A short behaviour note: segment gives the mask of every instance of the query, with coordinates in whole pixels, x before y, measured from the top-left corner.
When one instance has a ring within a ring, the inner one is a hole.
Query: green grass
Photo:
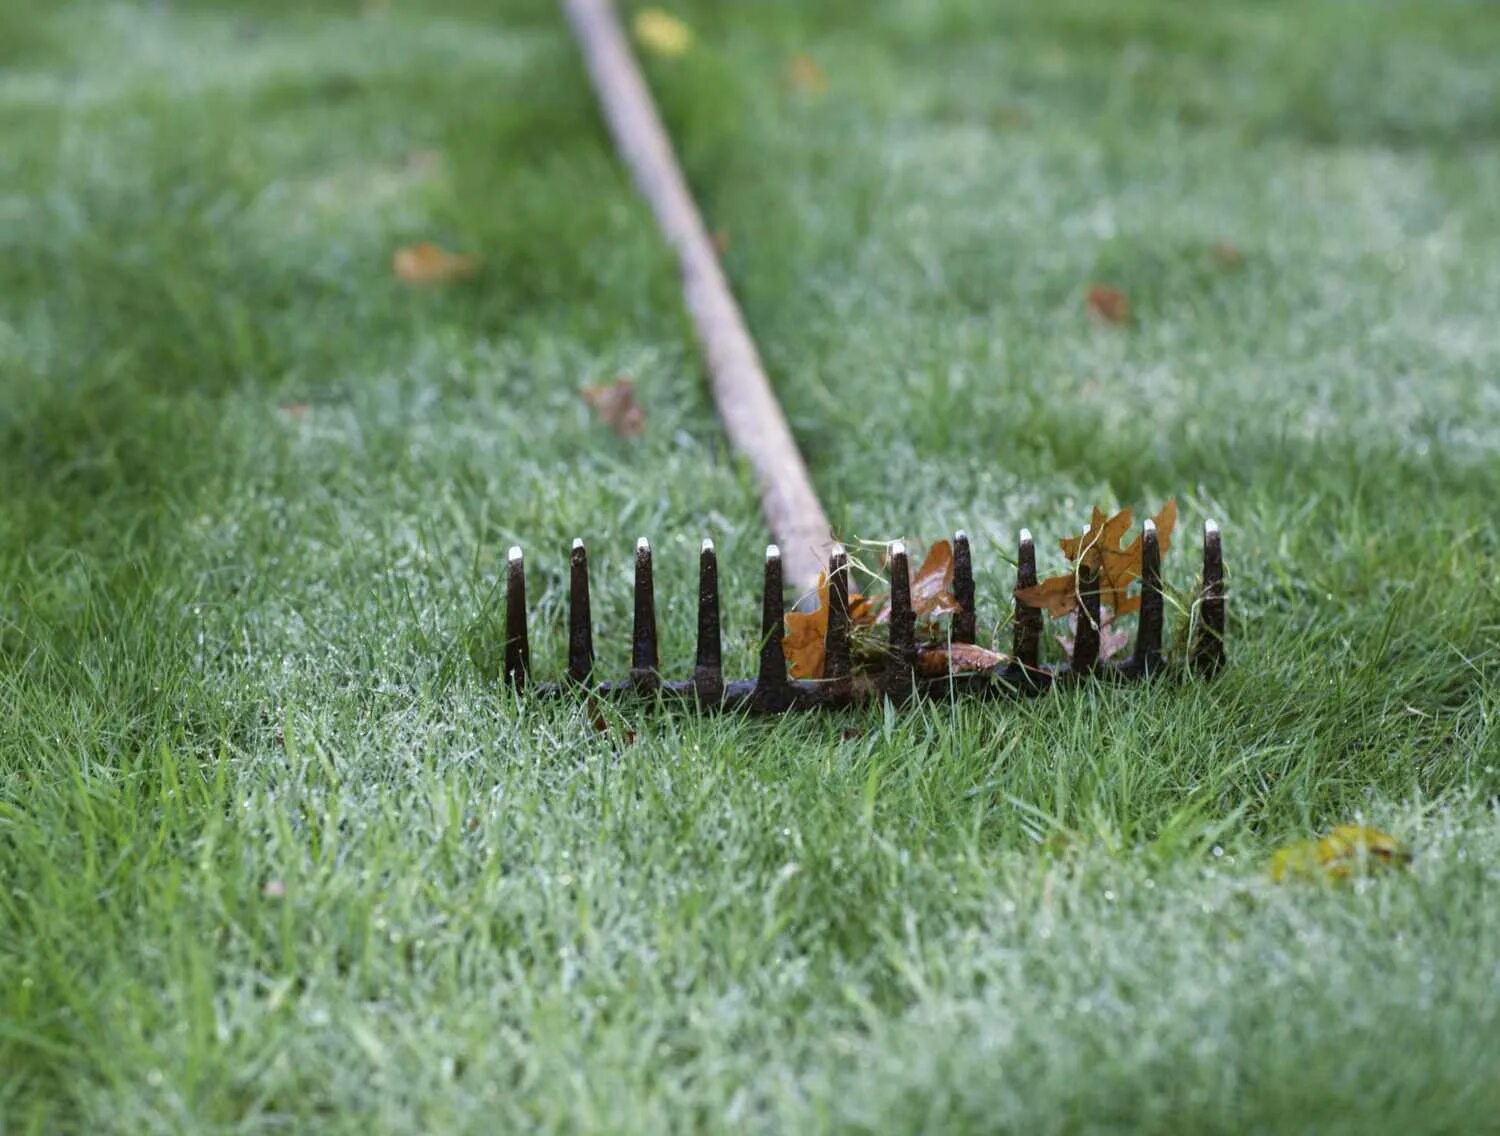
[[[698,32],[690,55],[648,69],[710,223],[730,235],[726,264],[840,532],[860,538],[975,536],[985,614],[1002,638],[1009,551],[1022,524],[1053,542],[1100,505],[1184,506],[1168,581],[1187,590],[1203,517],[1222,521],[1232,576],[1232,666],[1216,683],[1080,690],[1029,705],[933,705],[776,723],[628,712],[604,734],[573,704],[519,704],[497,684],[497,566],[511,542],[528,548],[539,670],[561,667],[566,541],[590,538],[603,666],[625,670],[632,540],[653,535],[668,668],[690,661],[696,541],[720,543],[735,669],[749,671],[762,532],[753,487],[716,428],[669,257],[613,157],[565,30],[548,1],[0,3],[0,1115],[4,1132],[501,1131],[1483,1131],[1500,1115],[1500,805],[1500,534],[1500,21],[1484,3],[898,0],[674,6]],[[1264,868],[1274,847],[1356,817],[1392,830],[1415,851],[1411,870],[1342,887],[1272,885]],[[425,238],[483,257],[476,281],[416,294],[389,278],[392,249]],[[624,370],[637,378],[650,428],[638,444],[600,432],[576,390]],[[1092,281],[1129,292],[1132,326],[1096,328],[1082,310]],[[830,77],[820,99],[789,91],[783,73],[805,51]]]

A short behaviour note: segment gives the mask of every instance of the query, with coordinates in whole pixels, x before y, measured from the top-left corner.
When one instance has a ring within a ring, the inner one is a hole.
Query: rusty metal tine
[[[591,675],[594,659],[587,552],[582,539],[575,539],[572,544],[570,559],[569,625],[568,648],[568,678],[576,683],[586,683]]]
[[[724,689],[721,644],[721,624],[716,553],[712,539],[703,539],[700,552],[697,656],[693,676],[693,688],[696,696],[701,705],[716,705],[722,700]]]
[[[1098,570],[1088,563],[1086,557],[1080,557],[1075,579],[1081,601],[1081,608],[1077,613],[1072,656],[1070,660],[1070,672],[1076,675],[1092,674],[1097,668],[1100,646],[1100,623],[1101,619]]]
[[[787,666],[783,648],[784,628],[783,578],[780,550],[773,544],[767,546],[765,557],[760,655],[758,673],[752,698],[757,709],[769,711],[784,709],[787,701],[788,687]]]
[[[1133,669],[1145,674],[1159,667],[1161,659],[1164,613],[1159,535],[1153,519],[1144,520],[1142,536],[1142,585],[1141,604],[1133,663]]]
[[[828,578],[828,623],[825,638],[825,660],[824,677],[840,689],[848,686],[852,675],[851,646],[849,632],[849,585],[850,567],[847,554],[842,544],[835,544],[832,549]]]
[[[888,634],[889,657],[884,678],[885,693],[895,696],[910,694],[916,667],[915,615],[912,602],[909,556],[904,542],[897,540],[889,545],[890,611]]]
[[[658,642],[654,598],[652,551],[648,540],[642,536],[637,543],[635,558],[634,617],[632,653],[631,683],[638,691],[645,694],[655,693],[660,687]]]
[[[975,642],[977,629],[977,615],[975,603],[975,592],[970,541],[966,531],[960,530],[955,533],[953,545],[954,557],[953,594],[959,605],[959,610],[954,616],[951,629],[952,642],[967,644]]]
[[[522,550],[518,545],[509,549],[507,560],[504,677],[518,690],[523,689],[529,676],[530,665],[525,588],[524,560]]]
[[[1226,611],[1223,562],[1220,529],[1214,520],[1205,520],[1203,532],[1203,556],[1202,585],[1197,632],[1191,648],[1192,667],[1202,676],[1210,676],[1223,665]]]
[[[1014,607],[1013,655],[1018,665],[1031,672],[1040,666],[1040,644],[1042,629],[1042,616],[1040,610],[1021,603],[1018,599]],[[1019,535],[1017,566],[1017,591],[1034,586],[1038,583],[1033,537],[1029,530],[1022,528]]]

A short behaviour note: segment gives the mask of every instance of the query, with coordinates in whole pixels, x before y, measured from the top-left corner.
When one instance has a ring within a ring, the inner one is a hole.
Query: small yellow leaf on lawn
[[[447,283],[472,277],[478,269],[478,260],[475,256],[452,253],[429,241],[399,248],[392,257],[392,270],[396,277],[406,283],[416,285],[433,285]]]
[[[792,57],[787,68],[787,80],[791,87],[800,93],[811,96],[819,96],[827,90],[828,84],[827,76],[815,61],[807,54],[799,54]]]
[[[1354,824],[1336,826],[1322,839],[1295,842],[1278,850],[1271,860],[1270,873],[1273,880],[1279,882],[1295,879],[1325,878],[1338,880],[1383,869],[1403,866],[1411,860],[1411,854],[1394,836],[1373,827]]]
[[[690,48],[692,41],[692,32],[688,25],[681,20],[658,8],[646,8],[637,13],[633,21],[633,31],[638,42],[646,49],[656,55],[666,57],[679,57]]]

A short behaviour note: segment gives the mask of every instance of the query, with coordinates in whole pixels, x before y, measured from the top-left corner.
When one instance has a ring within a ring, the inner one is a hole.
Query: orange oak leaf
[[[811,612],[791,611],[785,615],[785,629],[782,645],[791,678],[822,678],[825,665],[825,643],[829,618],[828,607],[829,592],[826,575],[820,572],[817,586],[818,604]]]
[[[609,383],[604,383],[584,387],[581,392],[582,398],[595,412],[601,421],[621,437],[639,437],[644,433],[646,422],[645,412],[636,400],[634,382],[629,376],[621,375]]]
[[[817,591],[818,601],[816,608],[810,612],[792,611],[785,615],[785,630],[782,645],[792,678],[818,679],[823,677],[826,663],[826,638],[829,621],[829,589],[826,574],[820,572]],[[877,622],[877,610],[884,597],[851,592],[849,599],[849,620],[852,628],[868,627]]]
[[[1120,544],[1132,521],[1132,510],[1127,508],[1111,517],[1095,506],[1090,524],[1080,537],[1062,539],[1059,543],[1064,554],[1078,566],[1085,565],[1097,573],[1101,606],[1110,608],[1117,617],[1139,610],[1140,597],[1127,594],[1129,587],[1142,573],[1143,538],[1139,533],[1130,545],[1122,548]],[[1045,610],[1054,618],[1069,614],[1080,605],[1076,567],[1074,572],[1049,578],[1034,586],[1017,590],[1016,595],[1023,604]],[[1168,549],[1177,518],[1177,506],[1174,498],[1168,501],[1153,519],[1157,529],[1159,549],[1163,555]]]
[[[395,276],[405,283],[415,285],[440,285],[472,277],[478,269],[478,259],[471,255],[451,253],[430,241],[397,249],[392,258],[392,270]]]

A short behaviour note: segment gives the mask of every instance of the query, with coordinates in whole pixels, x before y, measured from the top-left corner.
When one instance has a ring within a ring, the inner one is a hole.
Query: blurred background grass
[[[494,685],[496,561],[510,542],[528,547],[539,669],[560,668],[565,542],[590,538],[603,665],[625,667],[631,542],[655,538],[667,668],[690,661],[696,541],[720,544],[735,667],[749,670],[761,531],[750,481],[727,453],[707,400],[670,260],[614,159],[562,21],[550,3],[0,3],[0,581],[1,1115],[15,1130],[663,1130],[1479,1129],[1494,1112],[1495,805],[1497,360],[1500,356],[1500,21],[1489,4],[963,2],[675,4],[696,37],[683,57],[647,59],[651,81],[820,488],[846,538],[976,536],[986,629],[1004,636],[1009,551],[1022,524],[1049,543],[1100,505],[1184,504],[1168,580],[1186,590],[1203,516],[1223,522],[1232,573],[1233,666],[1216,685],[1085,692],[1031,706],[963,707],[770,724],[633,716],[601,734],[574,706],[521,707]],[[1411,872],[1341,890],[1272,888],[1262,869],[1272,846],[1358,815],[1390,827],[1417,851]],[[391,252],[423,239],[481,258],[474,281],[416,292],[391,278]],[[578,388],[631,373],[649,418],[638,444],[591,423]],[[1130,324],[1102,327],[1084,308],[1095,282],[1129,295]],[[788,78],[798,55],[827,77],[819,92]]]

